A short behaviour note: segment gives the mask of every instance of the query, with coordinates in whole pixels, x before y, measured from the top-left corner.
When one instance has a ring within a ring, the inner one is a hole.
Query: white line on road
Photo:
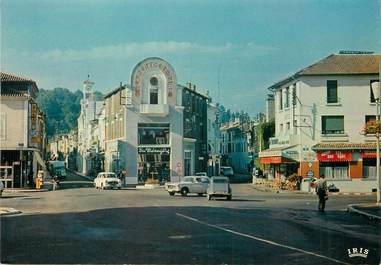
[[[227,232],[244,237],[252,239],[272,245],[278,246],[281,247],[299,252],[317,257],[332,261],[341,264],[347,264],[349,263],[338,260],[319,254],[308,251],[294,247],[285,245],[261,238],[254,236],[242,233],[229,229],[224,228],[216,225],[210,224],[200,220],[178,213],[176,213],[176,215],[195,222]]]

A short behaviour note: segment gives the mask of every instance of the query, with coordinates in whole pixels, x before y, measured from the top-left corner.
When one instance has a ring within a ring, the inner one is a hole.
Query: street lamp
[[[376,121],[377,119],[376,136],[377,141],[376,148],[377,148],[376,152],[376,165],[377,185],[377,203],[381,202],[380,201],[381,196],[380,191],[381,187],[380,178],[380,140],[379,125],[378,127],[380,120],[380,82],[372,82],[371,84],[371,88],[375,99],[377,111]]]

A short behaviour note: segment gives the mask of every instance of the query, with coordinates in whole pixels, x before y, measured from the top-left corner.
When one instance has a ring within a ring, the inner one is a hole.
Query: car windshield
[[[196,173],[196,176],[206,176],[206,173],[202,172],[198,173]]]
[[[193,178],[191,177],[186,177],[182,179],[184,180],[182,181],[187,182],[193,182]]]
[[[233,174],[233,172],[232,168],[223,168],[223,173],[226,174]]]
[[[229,182],[225,179],[214,179],[213,182],[216,183],[223,183],[221,184],[226,183],[227,183]]]
[[[109,173],[107,174],[101,174],[100,177],[110,178],[114,178],[117,176],[113,173]]]

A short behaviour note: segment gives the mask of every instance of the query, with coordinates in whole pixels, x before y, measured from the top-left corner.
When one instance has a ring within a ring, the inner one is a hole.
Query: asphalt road
[[[1,205],[20,209],[24,214],[1,217],[1,263],[25,263],[54,264],[58,263],[125,264],[332,264],[380,264],[381,237],[380,224],[346,212],[346,206],[351,203],[370,202],[376,199],[371,196],[331,196],[327,204],[327,213],[321,214],[316,211],[316,196],[305,194],[280,194],[260,192],[254,189],[248,184],[233,184],[233,201],[217,200],[208,201],[205,197],[192,196],[182,197],[178,195],[171,197],[163,189],[149,190],[126,189],[122,190],[98,190],[88,187],[92,184],[86,181],[70,185],[63,185],[61,189],[53,192],[4,194],[5,198],[1,199]],[[369,249],[367,258],[349,258],[347,248]],[[75,177],[68,182],[80,180]]]

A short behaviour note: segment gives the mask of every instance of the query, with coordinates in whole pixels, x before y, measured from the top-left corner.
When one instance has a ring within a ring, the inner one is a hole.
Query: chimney
[[[193,90],[196,91],[196,85],[193,85]]]

